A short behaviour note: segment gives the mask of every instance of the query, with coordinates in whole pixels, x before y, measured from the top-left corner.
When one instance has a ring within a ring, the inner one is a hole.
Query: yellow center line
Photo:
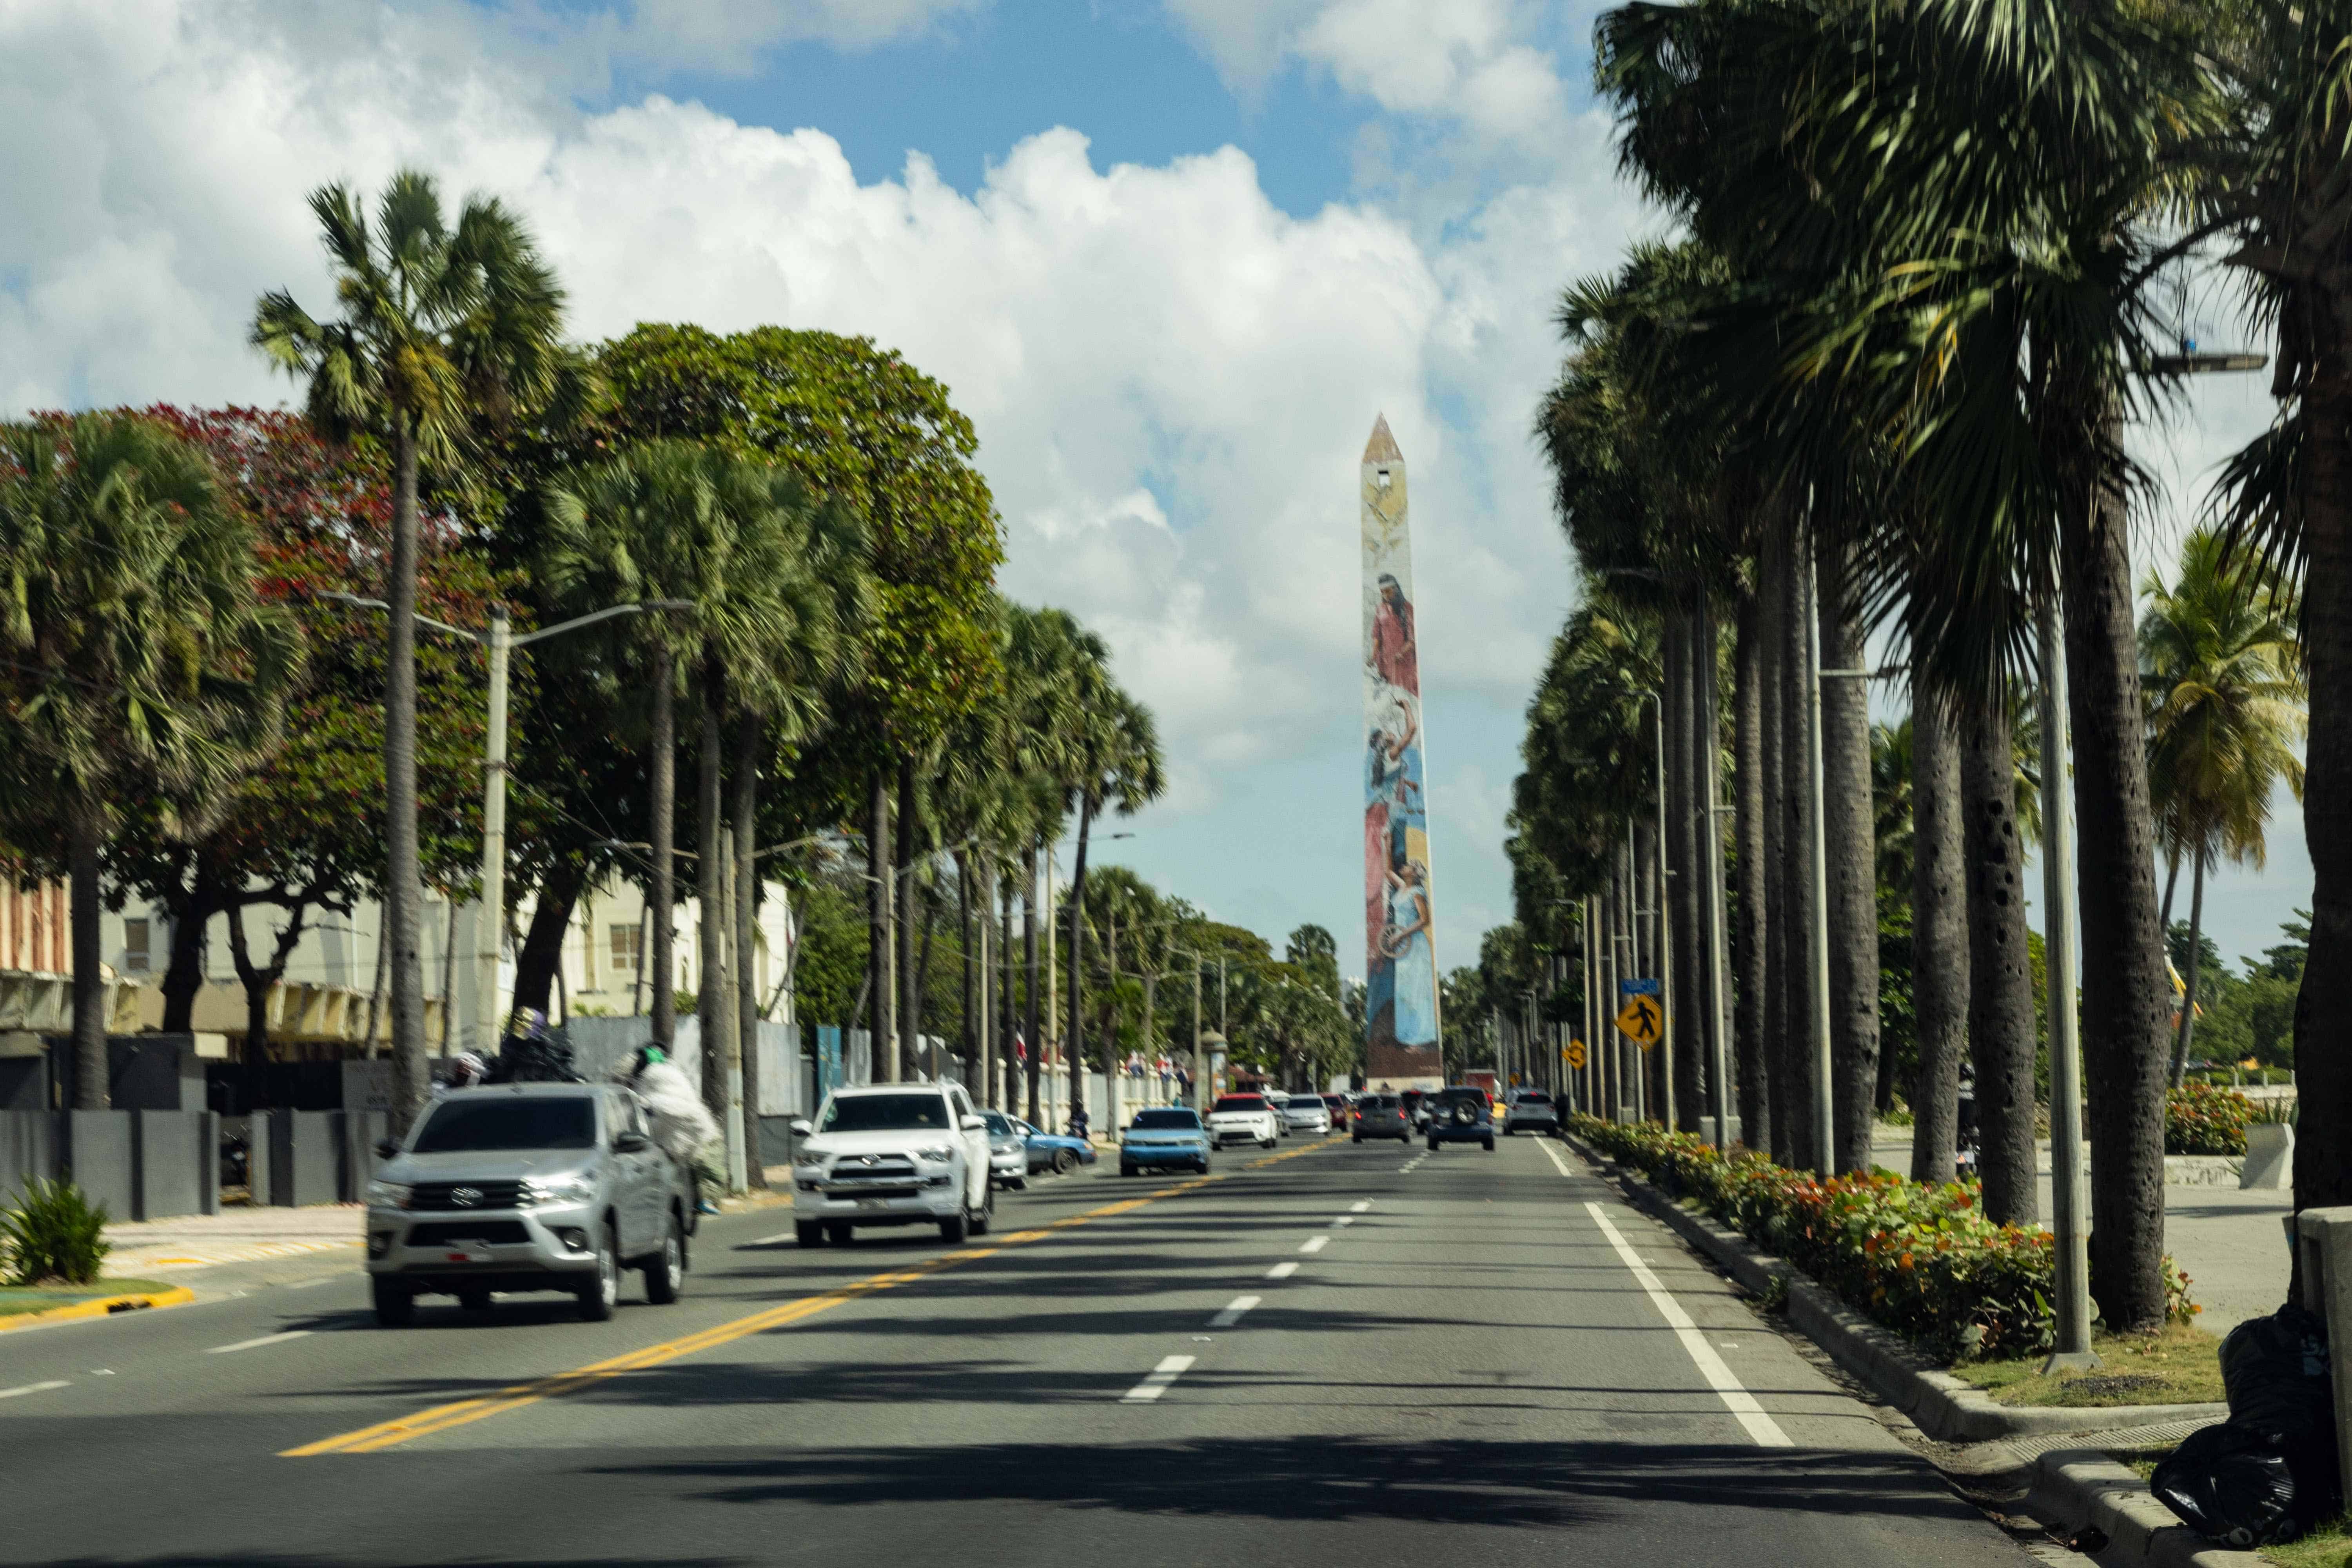
[[[1136,1210],[1161,1198],[1177,1196],[1225,1178],[1213,1174],[1053,1222],[1045,1228],[1016,1232],[996,1238],[996,1245],[947,1254],[897,1271],[874,1275],[824,1292],[787,1302],[688,1335],[641,1348],[604,1361],[420,1412],[281,1451],[278,1458],[299,1458],[373,1452],[586,1388],[629,1373],[645,1370],[751,1335],[803,1321],[845,1303],[926,1278],[943,1269],[992,1256],[1012,1247],[1047,1239],[1057,1231]],[[1253,1163],[1252,1168],[1316,1152],[1328,1144],[1315,1144]]]

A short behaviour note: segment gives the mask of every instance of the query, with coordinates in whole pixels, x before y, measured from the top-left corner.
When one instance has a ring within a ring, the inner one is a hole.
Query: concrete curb
[[[2106,1541],[2090,1555],[2105,1568],[2262,1568],[2270,1561],[2260,1553],[2216,1546],[2186,1527],[2147,1490],[2147,1483],[2129,1468],[2094,1449],[2054,1449],[2037,1458],[2026,1508],[2040,1521],[2063,1523],[2071,1537],[2096,1530]]]
[[[1963,1443],[2040,1434],[2084,1433],[2177,1420],[2224,1420],[2228,1411],[2224,1405],[2178,1405],[2073,1408],[2005,1406],[1957,1377],[1925,1365],[1899,1337],[1865,1318],[1776,1257],[1756,1250],[1745,1237],[1678,1204],[1635,1171],[1616,1163],[1571,1133],[1565,1140],[1580,1156],[1618,1178],[1633,1205],[1668,1226],[1749,1289],[1762,1294],[1775,1275],[1786,1279],[1789,1319],[1841,1365],[1911,1418],[1929,1436],[1943,1442]]]
[[[41,1311],[0,1316],[0,1332],[35,1326],[113,1315],[133,1310],[184,1305],[196,1300],[194,1290],[184,1287],[175,1287],[162,1291],[123,1294],[101,1297]]]

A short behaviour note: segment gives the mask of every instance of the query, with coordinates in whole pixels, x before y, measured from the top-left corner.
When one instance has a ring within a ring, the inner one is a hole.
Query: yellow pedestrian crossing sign
[[[1584,1068],[1587,1058],[1586,1048],[1581,1039],[1571,1039],[1561,1050],[1562,1060],[1572,1069],[1580,1070]]]
[[[1663,1010],[1658,999],[1648,995],[1635,994],[1630,998],[1616,1016],[1614,1022],[1620,1031],[1645,1050],[1654,1044],[1662,1034]]]

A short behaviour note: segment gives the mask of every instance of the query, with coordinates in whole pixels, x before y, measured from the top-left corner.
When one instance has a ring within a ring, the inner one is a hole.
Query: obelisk
[[[1374,1089],[1443,1086],[1421,700],[1405,463],[1383,416],[1377,419],[1360,463],[1360,493],[1362,569],[1363,695],[1367,735],[1364,757],[1364,895],[1367,946],[1367,1077]]]

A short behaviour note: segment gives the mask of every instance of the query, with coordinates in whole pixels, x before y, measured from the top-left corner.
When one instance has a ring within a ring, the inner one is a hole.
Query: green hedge
[[[1993,1224],[1983,1216],[1975,1184],[1923,1184],[1883,1171],[1829,1177],[1788,1170],[1744,1149],[1727,1156],[1693,1134],[1670,1132],[1654,1124],[1626,1126],[1581,1115],[1570,1118],[1570,1130],[1620,1163],[1632,1165],[1671,1194],[1690,1199],[1756,1243],[1786,1259],[1860,1311],[1946,1360],[2016,1356],[2048,1348],[2053,1340],[2054,1246],[2046,1230]],[[2166,1258],[2168,1303],[2174,1320],[2187,1321],[2198,1310],[2188,1299],[2188,1279]]]

